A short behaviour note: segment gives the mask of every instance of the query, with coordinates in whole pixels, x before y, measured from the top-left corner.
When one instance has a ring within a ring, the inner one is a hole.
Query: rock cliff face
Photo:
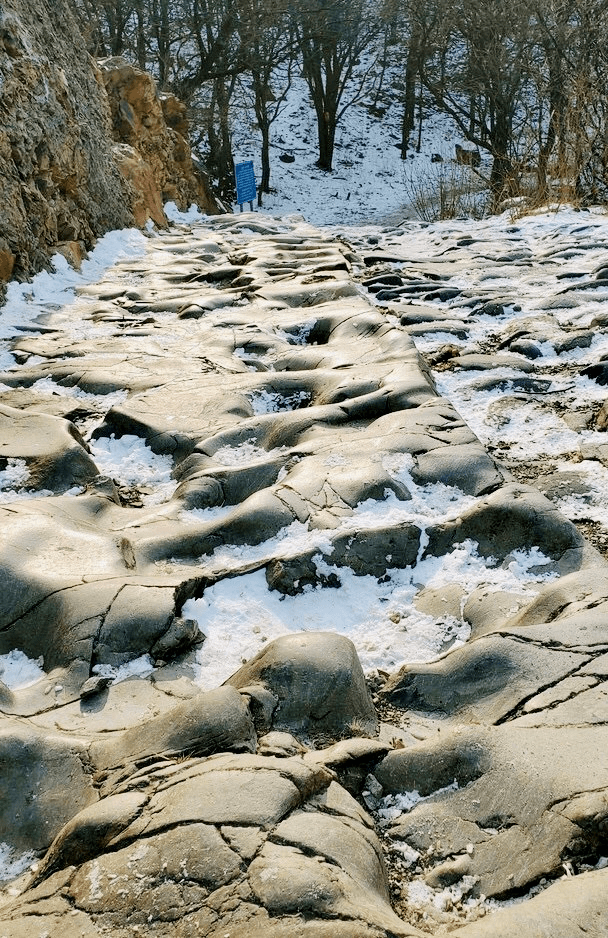
[[[23,279],[44,266],[51,254],[60,249],[74,257],[90,247],[97,236],[112,229],[145,222],[149,216],[158,223],[165,222],[161,200],[166,197],[181,203],[196,201],[207,211],[217,210],[201,182],[195,179],[188,147],[182,135],[164,124],[153,80],[122,63],[118,69],[105,66],[98,70],[87,53],[69,3],[63,0],[33,5],[26,0],[5,0],[0,9],[0,200],[0,284],[12,278]],[[109,102],[106,85],[113,98]]]
[[[113,135],[116,142],[114,153],[121,173],[135,186],[136,194],[132,207],[136,222],[140,226],[150,217],[158,224],[166,224],[162,203],[173,200],[180,208],[187,208],[193,201],[206,213],[216,213],[218,207],[201,172],[195,168],[187,140],[188,128],[185,106],[172,95],[159,95],[154,81],[151,76],[119,57],[100,61],[99,66],[108,97],[111,111]]]
[[[0,131],[0,198],[3,208],[0,224],[0,276],[5,280],[12,276],[22,278],[43,266],[52,250],[62,242],[81,241],[87,248],[102,231],[132,224],[133,218],[122,180],[112,154],[108,105],[67,3],[63,0],[34,7],[23,0],[7,0],[0,15],[0,104],[3,113]]]

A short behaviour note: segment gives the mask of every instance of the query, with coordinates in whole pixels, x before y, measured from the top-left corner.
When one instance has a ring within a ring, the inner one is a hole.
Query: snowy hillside
[[[478,180],[467,167],[458,167],[453,160],[456,143],[469,147],[449,118],[425,109],[420,153],[416,153],[415,140],[406,161],[402,160],[399,146],[402,109],[398,93],[387,88],[380,100],[382,117],[374,116],[371,100],[366,99],[349,107],[338,125],[333,172],[327,173],[316,167],[316,119],[308,97],[307,85],[302,78],[295,77],[283,109],[271,129],[271,187],[277,191],[264,197],[264,210],[274,214],[301,213],[312,224],[360,223],[418,217],[411,199],[438,188],[440,181],[463,180],[465,188],[478,186]],[[256,176],[260,175],[260,143],[253,111],[244,100],[237,112],[233,133],[234,161],[253,160]],[[280,160],[281,155],[293,156],[293,162],[287,163]],[[443,162],[432,162],[433,154],[441,155]]]

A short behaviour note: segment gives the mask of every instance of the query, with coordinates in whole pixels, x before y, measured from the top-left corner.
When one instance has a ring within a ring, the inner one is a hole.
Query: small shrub
[[[487,181],[470,167],[451,162],[435,163],[423,177],[404,169],[405,179],[404,187],[407,199],[419,219],[423,221],[431,222],[462,217],[481,218],[486,214],[488,201]]]

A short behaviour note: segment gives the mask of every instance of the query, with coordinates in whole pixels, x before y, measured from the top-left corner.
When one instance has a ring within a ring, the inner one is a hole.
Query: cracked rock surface
[[[395,310],[374,306],[357,280],[362,266],[386,263],[380,251],[367,255],[302,223],[248,215],[219,217],[150,237],[141,256],[119,260],[98,283],[81,282],[71,302],[46,308],[11,343],[13,361],[0,376],[0,766],[0,849],[25,861],[6,876],[0,907],[0,936],[61,938],[115,936],[365,938],[443,934],[463,936],[606,936],[608,867],[608,568],[603,557],[547,495],[483,445],[438,383],[411,339],[420,325],[436,322],[444,294]],[[489,378],[505,361],[462,348],[452,365]],[[519,359],[522,381],[535,381],[532,355]]]

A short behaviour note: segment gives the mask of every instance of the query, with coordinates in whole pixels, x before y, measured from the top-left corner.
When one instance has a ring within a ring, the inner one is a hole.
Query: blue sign
[[[241,205],[246,202],[252,202],[256,197],[256,188],[253,161],[247,161],[235,164],[235,175],[237,194],[237,203]]]

